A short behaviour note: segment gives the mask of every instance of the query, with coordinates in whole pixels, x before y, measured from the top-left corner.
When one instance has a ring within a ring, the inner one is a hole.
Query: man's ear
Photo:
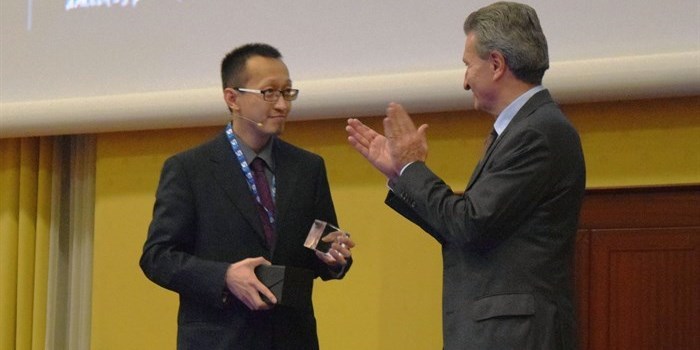
[[[504,55],[498,51],[491,51],[489,58],[489,63],[494,75],[494,79],[497,79],[503,76],[508,69]]]
[[[238,111],[240,107],[239,106],[237,102],[238,96],[239,98],[239,93],[231,88],[225,88],[223,92],[223,96],[226,103],[229,109],[233,111]]]

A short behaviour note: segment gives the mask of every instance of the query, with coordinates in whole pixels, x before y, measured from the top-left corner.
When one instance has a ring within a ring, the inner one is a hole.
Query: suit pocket
[[[474,321],[481,321],[493,318],[502,317],[525,316],[532,316],[535,312],[535,300],[532,294],[521,293],[519,294],[506,294],[490,296],[482,298],[474,302],[472,313]]]
[[[520,294],[508,294],[489,296],[475,301],[472,305],[473,328],[474,336],[472,340],[475,349],[493,350],[516,349],[520,350],[547,349],[536,344],[532,331],[536,331],[535,322],[535,302],[533,294],[518,293]]]

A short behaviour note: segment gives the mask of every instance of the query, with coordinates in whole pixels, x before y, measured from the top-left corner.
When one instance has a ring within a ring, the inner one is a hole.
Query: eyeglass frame
[[[244,92],[254,93],[262,95],[263,100],[267,102],[277,102],[281,96],[285,100],[290,102],[296,100],[299,94],[299,89],[294,89],[290,88],[284,89],[279,90],[270,88],[265,90],[242,88],[231,88],[234,90],[240,92]],[[293,95],[289,96],[289,93],[293,93]],[[269,96],[275,99],[271,100]]]

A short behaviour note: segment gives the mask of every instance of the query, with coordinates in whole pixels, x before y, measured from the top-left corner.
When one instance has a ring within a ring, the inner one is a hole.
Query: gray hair
[[[534,9],[528,5],[512,2],[497,2],[480,9],[470,14],[464,22],[464,34],[474,33],[476,40],[476,49],[479,56],[484,59],[493,51],[497,51],[503,54],[507,65],[518,79],[531,84],[540,85],[545,72],[549,67],[548,48],[546,39],[541,27],[538,17]]]

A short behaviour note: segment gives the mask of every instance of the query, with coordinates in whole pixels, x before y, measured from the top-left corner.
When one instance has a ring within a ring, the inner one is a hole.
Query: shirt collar
[[[532,96],[538,92],[544,90],[544,88],[541,84],[530,89],[521,95],[508,105],[499,115],[496,120],[494,124],[494,128],[499,136],[503,132],[512,120],[517,113]]]
[[[258,157],[264,160],[270,170],[274,173],[275,166],[273,161],[272,152],[272,146],[274,142],[275,137],[273,136],[263,148],[260,152],[256,154],[252,149],[243,142],[238,142],[240,148],[243,153],[247,163],[249,164],[257,157]]]

